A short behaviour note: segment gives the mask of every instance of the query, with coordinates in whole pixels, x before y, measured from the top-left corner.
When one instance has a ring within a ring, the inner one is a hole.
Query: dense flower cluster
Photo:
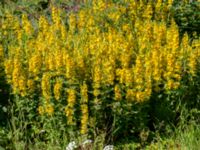
[[[23,97],[30,97],[36,94],[39,99],[38,113],[42,115],[47,114],[51,116],[56,112],[54,108],[57,103],[63,104],[65,109],[60,109],[66,116],[68,125],[74,125],[77,118],[80,119],[81,129],[81,134],[86,134],[88,130],[88,124],[90,117],[90,107],[97,105],[101,105],[103,101],[107,101],[107,96],[112,101],[142,102],[148,100],[151,96],[153,92],[165,91],[167,92],[178,89],[185,74],[195,76],[200,54],[200,41],[196,40],[189,44],[188,36],[186,33],[181,41],[179,39],[179,34],[177,26],[173,19],[168,18],[168,13],[172,4],[172,0],[164,3],[160,0],[156,3],[144,3],[143,1],[137,2],[134,0],[125,0],[123,4],[115,4],[114,2],[99,0],[94,0],[90,8],[84,7],[77,12],[71,12],[67,14],[67,27],[61,16],[63,11],[52,5],[51,21],[44,16],[40,17],[37,25],[33,25],[26,14],[22,15],[21,22],[15,17],[9,14],[3,22],[1,33],[3,37],[14,37],[7,47],[3,43],[0,47],[0,58],[4,65],[7,81],[12,87],[12,92]],[[77,108],[81,112],[80,117],[75,117],[74,115]],[[8,30],[12,30],[10,36]]]

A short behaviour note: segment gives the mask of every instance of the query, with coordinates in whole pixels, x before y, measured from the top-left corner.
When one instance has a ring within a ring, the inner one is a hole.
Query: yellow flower
[[[38,109],[39,114],[42,115],[43,115],[45,111],[43,106],[39,106]]]
[[[87,104],[82,104],[81,107],[82,114],[81,121],[81,134],[86,134],[87,132],[88,117],[88,108]]]
[[[170,79],[170,80],[167,81],[166,86],[166,90],[172,90],[173,89],[174,81]]]
[[[100,95],[100,90],[95,88],[93,91],[93,95],[96,97]]]
[[[99,66],[95,66],[94,69],[93,78],[94,88],[99,88],[100,87],[101,79],[101,71]]]
[[[136,100],[137,102],[141,102],[145,100],[145,93],[143,92],[138,91],[137,93],[136,91]]]
[[[197,75],[196,74],[197,60],[196,62],[197,54],[196,56],[194,52],[191,52],[189,57],[188,60],[189,73],[193,76]]]
[[[29,20],[28,19],[27,15],[23,14],[22,16],[22,20],[23,28],[26,34],[30,36],[31,34],[32,36],[33,30],[32,26]]]
[[[73,125],[74,124],[73,119],[74,112],[73,109],[72,109],[67,106],[65,108],[65,112],[67,119],[68,126],[69,125]]]
[[[85,83],[80,87],[81,91],[81,95],[82,103],[87,103],[88,101],[88,88],[86,83]]]
[[[76,91],[73,89],[68,89],[67,92],[68,92],[68,96],[67,103],[68,101],[68,106],[73,109],[74,103],[75,105],[76,97]]]
[[[55,28],[55,30],[59,30],[61,25],[61,21],[60,14],[61,13],[60,10],[61,9],[59,9],[54,6],[52,8],[52,18]]]
[[[70,80],[71,81],[73,81],[75,76],[75,74],[74,70],[75,66],[74,61],[71,57],[67,56],[66,63],[66,78]]]
[[[115,85],[114,90],[115,96],[115,100],[121,100],[122,98],[121,91],[119,85]]]
[[[74,111],[74,107],[76,99],[76,91],[73,89],[69,89],[67,90],[68,96],[67,100],[68,104],[65,109],[66,117],[67,117],[67,121],[69,125],[73,125],[74,123],[73,119]]]
[[[135,91],[132,89],[127,89],[126,93],[126,97],[127,101],[133,101],[135,98]]]
[[[0,47],[0,57],[1,61],[4,59],[4,50],[1,44]],[[0,62],[0,63],[1,63],[2,62]]]
[[[47,101],[49,101],[51,96],[51,87],[50,82],[51,78],[50,74],[46,73],[47,74],[43,74],[42,79],[41,85],[42,91],[42,93],[44,97]]]
[[[31,93],[33,92],[35,88],[35,84],[33,79],[28,79],[27,84],[28,88]]]
[[[54,111],[54,109],[52,105],[51,104],[47,104],[46,109],[46,113],[51,116],[53,115]]]
[[[20,60],[16,59],[14,61],[14,68],[12,74],[12,80],[13,90],[14,94],[18,94],[19,90],[19,79],[21,75],[22,72],[21,67]]]
[[[34,77],[38,75],[39,74],[42,67],[42,62],[43,64],[42,59],[42,57],[40,53],[35,53],[37,54],[32,54],[34,55],[30,58],[29,63],[29,70],[30,74]]]
[[[61,97],[62,84],[62,80],[60,79],[56,79],[56,82],[54,86],[54,96],[56,100],[59,100]]]
[[[19,83],[18,82],[19,89],[21,96],[26,96],[27,95],[27,91],[25,90],[27,90],[26,86],[27,86],[26,78],[22,76],[20,76],[18,80],[20,81],[18,81]]]
[[[7,59],[4,61],[5,71],[8,83],[11,83],[11,80],[13,68],[13,61],[11,59]]]

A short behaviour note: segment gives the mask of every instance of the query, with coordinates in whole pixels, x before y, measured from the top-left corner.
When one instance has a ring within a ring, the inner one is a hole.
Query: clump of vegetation
[[[58,3],[51,1],[36,1],[27,3],[22,1],[16,1],[10,4],[12,8],[7,7],[6,1],[2,2],[0,37],[0,66],[1,72],[0,93],[2,97],[7,96],[0,106],[0,110],[7,119],[1,126],[7,129],[2,128],[0,135],[5,136],[3,145],[7,149],[52,149],[63,149],[71,141],[81,141],[85,139],[94,139],[94,149],[102,148],[104,144],[119,144],[119,148],[124,147],[141,148],[158,146],[159,141],[165,149],[168,144],[162,142],[158,137],[168,137],[176,128],[185,129],[185,124],[190,125],[194,119],[197,124],[199,111],[199,67],[200,47],[199,32],[197,26],[198,22],[192,22],[192,17],[199,18],[198,14],[191,14],[189,9],[194,7],[198,9],[198,2],[191,3],[187,2],[181,3],[181,7],[186,7],[183,12],[183,17],[179,17],[181,10],[175,1],[170,0],[162,2],[126,0],[122,1],[113,1],[93,0],[93,1]],[[189,15],[186,26],[183,20]],[[193,30],[189,30],[190,22],[191,22]],[[175,141],[172,145],[179,148]],[[13,144],[8,145],[5,140]],[[129,144],[125,144],[128,140]]]

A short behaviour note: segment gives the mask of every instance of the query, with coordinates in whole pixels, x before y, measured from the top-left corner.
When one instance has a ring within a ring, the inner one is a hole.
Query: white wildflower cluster
[[[82,144],[83,146],[89,144],[91,144],[93,141],[89,139],[85,140]]]
[[[73,141],[71,142],[67,145],[66,150],[73,150],[78,147],[76,143],[74,142],[76,141]]]
[[[109,145],[105,146],[103,150],[114,150],[114,146],[112,145]]]

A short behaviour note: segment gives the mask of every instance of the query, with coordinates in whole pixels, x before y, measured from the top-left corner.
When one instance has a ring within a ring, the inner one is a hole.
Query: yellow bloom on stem
[[[51,96],[51,87],[50,82],[51,78],[50,74],[46,73],[47,74],[43,74],[42,79],[41,85],[42,93],[44,97],[47,101],[49,101]]]
[[[19,92],[19,79],[21,75],[21,73],[22,73],[20,60],[16,59],[14,61],[14,65],[13,69],[14,67],[12,74],[12,78],[13,92],[14,94],[18,94]]]
[[[0,45],[0,57],[1,61],[4,59],[4,50],[2,45]],[[1,63],[2,62],[0,62],[0,63]]]
[[[85,83],[80,87],[81,91],[81,97],[82,101],[80,102],[84,103],[87,103],[88,101],[88,88],[86,83]]]
[[[61,97],[62,84],[62,80],[60,79],[56,79],[56,82],[54,86],[54,96],[56,100],[59,100]]]
[[[115,100],[121,100],[122,98],[121,91],[119,85],[115,85],[114,90],[115,96]]]
[[[101,71],[100,66],[96,66],[94,67],[93,80],[94,88],[99,88],[100,87],[101,79]]]
[[[39,106],[38,109],[38,113],[41,115],[43,115],[45,111],[44,107],[43,106]]]
[[[134,90],[132,89],[127,89],[126,94],[126,100],[129,101],[134,101],[135,99],[136,94]]]
[[[5,73],[7,78],[7,82],[10,83],[11,83],[12,74],[13,68],[13,61],[10,59],[6,59],[4,62],[4,67],[5,65],[4,69],[5,67]]]
[[[81,107],[82,114],[81,119],[81,134],[86,134],[87,132],[88,117],[88,105],[86,104],[82,104]]]
[[[42,57],[40,53],[35,53],[37,54],[32,54],[34,55],[30,58],[29,63],[29,71],[31,75],[31,76],[35,77],[39,74],[42,67],[42,62],[43,64],[42,59]]]
[[[136,93],[136,101],[139,102],[143,102],[145,100],[145,96],[146,97],[144,92],[139,91],[137,92]]]
[[[32,25],[31,24],[29,20],[28,21],[28,16],[25,14],[22,15],[22,20],[23,28],[25,32],[28,36],[32,35],[33,31]]]
[[[65,109],[65,113],[67,118],[67,121],[69,125],[73,125],[74,123],[73,119],[74,111],[74,107],[76,99],[76,93],[75,89],[69,89],[67,90],[68,96],[67,100],[68,104]]]
[[[31,94],[34,90],[35,88],[35,83],[33,79],[28,79],[27,84],[28,89]]]
[[[24,76],[20,76],[18,80],[19,80],[18,83],[19,81],[18,85],[19,83],[19,89],[21,97],[22,96],[26,96],[27,94],[27,82],[25,77]]]
[[[52,116],[54,112],[54,108],[53,105],[49,104],[46,105],[46,110],[45,110],[48,115]]]
[[[72,108],[73,108],[74,105],[76,100],[76,91],[73,89],[69,89],[67,90],[68,94],[68,100],[67,98],[68,106]]]

